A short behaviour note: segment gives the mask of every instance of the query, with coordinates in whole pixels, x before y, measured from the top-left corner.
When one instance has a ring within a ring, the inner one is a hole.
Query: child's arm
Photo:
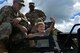
[[[35,47],[36,45],[34,40],[29,40],[30,45],[31,47]],[[32,38],[35,37],[33,34],[29,34],[28,37],[28,38]]]
[[[54,29],[55,22],[55,18],[54,17],[50,17],[51,23],[50,27],[48,29],[49,32]]]
[[[33,38],[35,36],[33,34],[29,34],[28,37],[29,38]]]

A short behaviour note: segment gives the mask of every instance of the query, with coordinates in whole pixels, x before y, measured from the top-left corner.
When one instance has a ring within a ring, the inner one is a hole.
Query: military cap
[[[29,6],[34,6],[36,4],[32,2],[31,3],[30,1]]]
[[[22,6],[26,6],[24,4],[24,0],[13,0],[13,2],[16,2],[22,5]]]

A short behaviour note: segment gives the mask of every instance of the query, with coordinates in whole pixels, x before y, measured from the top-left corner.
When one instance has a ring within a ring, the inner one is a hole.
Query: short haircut
[[[34,24],[36,25],[35,26],[36,28],[40,25],[45,25],[44,22],[38,22]]]

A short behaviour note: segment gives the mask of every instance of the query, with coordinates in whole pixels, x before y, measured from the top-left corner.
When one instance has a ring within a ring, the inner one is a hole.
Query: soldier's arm
[[[30,23],[26,18],[25,16],[21,17],[18,17],[14,19],[13,19],[12,23],[14,24],[12,25],[20,24],[26,27],[28,27],[26,26],[30,24]]]
[[[26,27],[30,26],[31,24],[25,16],[21,18],[21,20],[20,24]]]
[[[46,17],[45,13],[43,11],[39,10],[38,15],[43,21],[45,21]]]
[[[21,31],[21,32],[25,33],[26,31],[26,34],[28,30],[27,29],[25,26],[18,24],[15,26],[18,27]]]
[[[1,8],[0,11],[0,24],[4,21],[5,21],[7,16],[8,16],[9,11],[7,6],[5,6]]]
[[[29,13],[26,13],[25,15],[28,21],[30,20]]]
[[[30,23],[27,18],[26,16],[25,16],[21,18],[21,20],[27,22],[29,25]]]

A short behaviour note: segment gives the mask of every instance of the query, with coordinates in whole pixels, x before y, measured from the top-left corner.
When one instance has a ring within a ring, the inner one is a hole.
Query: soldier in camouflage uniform
[[[1,49],[1,44],[5,44],[9,38],[10,35],[12,36],[10,37],[10,38],[13,37],[15,38],[13,39],[12,40],[20,39],[26,35],[23,35],[27,33],[27,27],[26,29],[27,25],[27,20],[23,14],[19,11],[23,6],[25,6],[23,3],[25,2],[22,0],[13,0],[13,5],[11,6],[5,6],[1,8],[0,13],[0,47]],[[13,36],[11,35],[13,35],[15,36]],[[16,36],[18,37],[15,37]],[[7,39],[7,40],[6,41],[6,39]],[[3,47],[4,47],[4,46],[3,45]]]
[[[31,2],[30,1],[29,6],[30,11],[27,13],[25,15],[30,22],[32,27],[31,28],[33,27],[35,23],[42,20],[43,22],[46,18],[46,16],[44,12],[40,10],[36,9],[35,8],[35,3]]]

